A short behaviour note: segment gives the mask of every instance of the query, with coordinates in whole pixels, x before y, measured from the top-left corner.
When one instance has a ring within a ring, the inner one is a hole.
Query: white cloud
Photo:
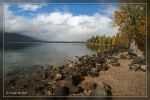
[[[102,35],[111,36],[117,33],[117,28],[112,28],[112,19],[107,16],[102,15],[98,13],[94,13],[96,14],[90,16],[86,15],[76,15],[76,16],[68,12],[60,12],[58,11],[50,13],[44,14],[39,14],[32,19],[28,19],[24,17],[14,15],[11,11],[7,11],[5,15],[5,31],[8,32],[12,32],[22,34],[40,39],[52,41],[81,41],[85,40],[93,35]],[[7,8],[6,6],[6,10],[8,10]]]
[[[105,10],[99,9],[99,11],[106,14],[110,17],[114,16],[114,12],[119,9],[119,7],[112,5],[105,5]]]
[[[40,5],[36,4],[21,4],[17,6],[23,10],[19,10],[21,11],[25,11],[30,10],[31,11],[35,11],[42,7],[44,5],[38,4]]]

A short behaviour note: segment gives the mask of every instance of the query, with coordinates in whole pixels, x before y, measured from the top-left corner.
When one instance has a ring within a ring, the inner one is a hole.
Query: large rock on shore
[[[80,71],[80,76],[83,77],[87,76],[88,69],[85,69]]]
[[[144,60],[144,59],[140,57],[137,57],[133,59],[131,63],[132,64],[143,64]]]
[[[146,60],[145,59],[140,57],[141,56],[139,56],[135,57],[132,61],[130,65],[129,63],[129,70],[135,71],[134,72],[139,70],[146,71]]]
[[[97,84],[90,80],[84,80],[82,83],[81,82],[79,86],[81,87],[85,90],[92,90],[96,89]]]
[[[54,96],[68,96],[69,94],[69,88],[65,86],[57,86],[54,90]]]
[[[134,72],[139,70],[141,66],[140,64],[133,64],[129,65],[129,70],[133,71]]]
[[[139,48],[135,40],[132,40],[130,44],[130,48],[132,53],[133,54],[139,57],[144,58],[144,54]]]
[[[63,75],[61,73],[57,73],[55,77],[56,80],[58,80],[62,79]]]
[[[68,86],[75,85],[76,86],[83,81],[83,78],[81,76],[77,75],[70,75],[72,76],[67,76],[65,79],[65,85]]]
[[[96,89],[93,91],[92,91],[90,95],[93,96],[112,96],[111,89],[112,88],[108,85],[102,82],[99,82],[97,85]]]
[[[103,64],[96,63],[95,66],[96,64],[96,68],[98,72],[100,71],[104,71],[108,69],[108,65],[105,63],[101,63]]]
[[[99,73],[97,69],[95,68],[91,68],[91,70],[87,72],[88,76],[95,77],[99,76]]]
[[[117,58],[114,58],[113,60],[112,58],[111,65],[116,67],[121,65],[119,64],[121,63],[119,63]]]
[[[145,72],[146,70],[146,65],[141,65],[140,69]]]
[[[125,53],[121,53],[120,56],[121,59],[126,59],[127,57],[127,52],[123,52]]]
[[[81,87],[78,87],[73,86],[69,87],[70,94],[78,94],[84,91],[85,90]]]

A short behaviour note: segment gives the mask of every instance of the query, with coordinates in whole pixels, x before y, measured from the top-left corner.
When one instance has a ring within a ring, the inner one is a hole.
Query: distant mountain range
[[[40,42],[40,40],[27,36],[19,34],[13,33],[6,33],[5,31],[4,36],[5,43],[6,42]],[[1,36],[0,35],[0,37],[1,37]]]
[[[27,36],[15,33],[9,33],[5,32],[4,35],[5,37],[5,42],[4,40],[5,44],[7,42],[40,42],[53,43],[84,43],[84,41],[49,41],[39,40],[32,37]],[[1,43],[3,40],[3,34],[1,33],[0,32],[0,37]]]
[[[46,41],[40,40],[27,36],[19,34],[13,33],[6,33],[5,31],[4,36],[5,34],[5,39],[4,37],[5,41],[4,42],[6,43],[10,43],[6,45],[5,46],[5,50],[9,50],[13,49],[11,50],[16,49],[14,50],[18,49],[21,49],[36,45],[35,43],[41,42],[39,43],[43,42],[44,43],[85,43],[82,41]],[[3,34],[1,31],[0,34],[0,50],[3,48]],[[9,44],[11,43],[16,43],[12,45],[11,45]],[[25,44],[20,44],[20,43],[24,43]],[[26,44],[27,43],[29,44]]]

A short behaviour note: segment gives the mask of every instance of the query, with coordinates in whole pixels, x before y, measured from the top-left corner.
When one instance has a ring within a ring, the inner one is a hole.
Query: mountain
[[[8,33],[6,32],[4,33],[5,37],[4,35],[5,40],[5,44],[7,42],[38,42],[51,43],[85,43],[85,41],[53,41],[39,40],[32,37],[30,37],[28,36],[15,33]],[[4,34],[0,33],[0,37],[1,43],[3,40],[3,35]]]
[[[15,50],[20,49],[18,50],[22,49],[32,46],[38,45],[33,43],[28,43],[29,42],[39,42],[41,41],[34,38],[23,35],[18,34],[14,33],[5,33],[4,32],[5,38],[4,36],[5,40],[4,42],[6,43],[5,46],[5,50]],[[0,51],[3,47],[3,34],[1,31],[0,34]],[[26,43],[20,44],[21,43],[17,43],[9,44],[12,42],[26,42]]]
[[[5,32],[4,34],[5,42],[37,42],[41,41],[34,38],[27,36],[19,34],[13,33],[9,33]],[[2,35],[2,33],[0,36],[1,39]]]

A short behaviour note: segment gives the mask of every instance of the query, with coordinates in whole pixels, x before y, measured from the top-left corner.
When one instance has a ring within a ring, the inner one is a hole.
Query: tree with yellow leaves
[[[129,42],[132,42],[134,39],[136,42],[136,43],[141,50],[145,50],[146,44],[146,5],[142,4],[123,4],[118,11],[115,11],[114,27],[115,26],[119,26],[119,33],[123,33],[121,34],[126,37],[127,39],[128,37]]]

